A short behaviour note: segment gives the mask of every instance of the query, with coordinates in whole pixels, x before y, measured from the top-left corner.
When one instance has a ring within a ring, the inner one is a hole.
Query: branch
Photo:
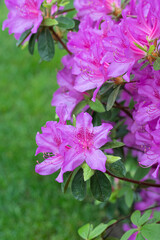
[[[48,28],[50,29],[52,33],[55,37],[61,44],[67,52],[68,52],[71,56],[72,54],[65,44],[58,35],[53,29],[52,27]]]
[[[124,112],[132,119],[133,119],[131,112],[129,111],[123,106],[117,102],[115,102],[115,107],[118,108]]]
[[[123,177],[120,177],[116,176],[107,170],[106,169],[106,173],[111,176],[115,178],[117,178],[124,181],[136,184],[141,185],[148,187],[153,187],[160,188],[160,184],[151,183],[143,181],[139,181]]]
[[[58,16],[56,15],[61,15],[61,14],[70,12],[75,10],[75,8],[70,8],[72,9],[61,10],[63,11],[59,11],[54,15]]]
[[[125,145],[125,146],[122,147],[132,150],[138,151],[144,153],[144,151],[135,147],[130,147]]]

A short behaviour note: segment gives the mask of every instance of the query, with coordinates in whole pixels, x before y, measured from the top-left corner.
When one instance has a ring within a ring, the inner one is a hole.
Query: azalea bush
[[[106,219],[96,227],[90,223],[86,223],[77,231],[82,239],[135,240],[155,240],[159,239],[160,230],[159,226],[160,218],[160,181],[159,177],[160,157],[160,54],[159,50],[160,36],[160,2],[156,0],[75,0],[73,8],[67,7],[72,4],[66,0],[5,0],[6,5],[9,10],[8,17],[3,24],[3,29],[9,28],[9,35],[13,33],[17,41],[17,46],[27,47],[32,56],[37,44],[40,61],[50,61],[54,56],[56,48],[65,49],[67,55],[62,58],[63,69],[58,72],[57,77],[59,88],[53,95],[51,105],[56,107],[55,121],[48,121],[36,135],[37,150],[35,172],[41,175],[49,175],[55,172],[59,171],[56,181],[61,183],[62,193],[71,190],[73,197],[80,201],[90,196],[95,204],[99,204],[106,212]],[[41,153],[44,160],[40,162]],[[115,233],[118,225],[118,234]]]

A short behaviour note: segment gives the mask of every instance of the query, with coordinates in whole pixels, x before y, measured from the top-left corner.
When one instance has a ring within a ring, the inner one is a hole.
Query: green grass
[[[35,137],[38,130],[49,120],[54,120],[55,111],[50,105],[53,93],[57,89],[56,76],[57,69],[60,69],[60,60],[65,51],[57,51],[55,58],[51,62],[39,64],[39,57],[37,53],[32,57],[28,52],[27,49],[23,50],[16,48],[14,37],[8,35],[8,29],[4,32],[0,31],[0,87],[1,91],[0,98],[0,163],[1,161],[0,173],[0,239],[5,240],[71,240],[80,239],[77,233],[77,228],[88,222],[98,223],[104,214],[101,209],[100,211],[98,206],[94,206],[91,199],[85,202],[79,202],[73,199],[70,193],[64,194],[61,193],[61,186],[54,180],[58,173],[49,176],[40,176],[34,172],[37,157],[34,156],[36,148]],[[7,10],[1,1],[0,6],[1,11],[0,20],[0,26],[7,15]]]

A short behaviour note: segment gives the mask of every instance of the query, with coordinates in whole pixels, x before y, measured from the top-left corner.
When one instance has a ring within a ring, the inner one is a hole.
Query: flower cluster
[[[77,17],[80,21],[79,32],[68,32],[68,48],[73,54],[63,58],[64,69],[58,73],[58,82],[61,88],[53,95],[52,105],[58,108],[66,101],[68,113],[65,119],[71,119],[71,115],[74,108],[78,103],[84,99],[87,93],[94,101],[102,85],[106,82],[116,82],[116,79],[121,79],[125,86],[120,99],[125,101],[126,108],[132,99],[136,104],[132,112],[133,119],[129,119],[125,122],[128,126],[129,133],[125,138],[125,143],[129,146],[135,146],[139,151],[135,153],[138,155],[140,165],[149,167],[157,163],[157,170],[152,174],[156,177],[158,173],[160,158],[160,106],[159,102],[160,98],[160,76],[159,71],[155,72],[153,68],[153,64],[156,58],[159,57],[159,44],[160,31],[158,26],[160,25],[160,18],[158,12],[160,5],[157,1],[145,0],[137,2],[133,0],[125,7],[117,0],[108,1],[96,0],[93,5],[91,1],[80,1],[76,0],[74,4],[78,12]],[[114,11],[120,11],[117,16]],[[144,62],[146,68],[142,70]],[[131,81],[131,75],[134,76]]]
[[[59,176],[56,180],[59,182],[63,182],[63,173],[70,171],[72,171],[79,166],[85,161],[92,170],[98,170],[104,172],[106,171],[106,163],[107,157],[99,148],[105,144],[108,140],[108,134],[112,128],[112,124],[104,123],[102,125],[97,127],[93,127],[92,121],[92,117],[87,113],[82,113],[77,116],[76,123],[76,127],[70,125],[66,125],[64,121],[60,121],[59,123],[53,121],[47,122],[45,127],[42,127],[42,134],[38,133],[36,137],[36,142],[38,146],[36,153],[37,156],[40,152],[44,153],[45,160],[43,162],[36,165],[36,172],[42,175],[47,175],[51,174],[55,172],[59,169],[61,169]]]

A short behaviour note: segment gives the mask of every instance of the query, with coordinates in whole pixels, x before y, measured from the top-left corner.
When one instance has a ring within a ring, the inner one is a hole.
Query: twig
[[[125,145],[124,148],[127,148],[131,150],[134,150],[144,153],[144,151],[135,147],[130,147]]]
[[[123,177],[119,177],[113,174],[107,170],[106,169],[106,173],[111,176],[115,178],[117,178],[124,181],[136,184],[141,185],[148,187],[155,187],[160,188],[160,184],[151,183],[143,181],[139,181],[132,179]]]
[[[70,12],[75,10],[75,8],[70,8],[72,9],[61,10],[63,11],[59,11],[54,15],[58,16],[56,15],[61,15],[61,14]]]
[[[72,54],[65,44],[58,35],[53,29],[51,26],[50,28],[49,28],[55,37],[61,44],[67,52],[71,55],[72,55]]]
[[[124,112],[132,119],[133,119],[132,114],[129,112],[131,111],[129,111],[123,106],[117,102],[115,102],[115,107],[118,108]]]

